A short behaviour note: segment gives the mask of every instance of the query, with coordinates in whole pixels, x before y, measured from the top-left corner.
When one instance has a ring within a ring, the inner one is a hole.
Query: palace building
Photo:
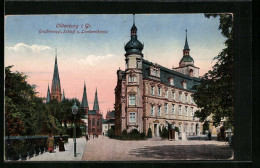
[[[193,86],[200,83],[199,72],[199,68],[194,65],[194,61],[190,54],[190,50],[187,38],[187,30],[186,33],[186,38],[182,57],[179,63],[179,67],[170,69],[144,59],[142,52],[144,46],[137,38],[137,28],[134,22],[130,31],[131,35],[131,39],[125,46],[125,58],[126,68],[124,71],[119,69],[117,72],[117,85],[115,88],[115,133],[118,135],[124,130],[130,131],[136,129],[147,134],[149,128],[151,128],[153,137],[155,136],[159,136],[159,128],[172,126],[170,127],[173,128],[178,127],[181,133],[185,132],[189,135],[198,135],[202,130],[202,124],[199,119],[194,117],[194,112],[198,109],[191,95],[194,93]]]

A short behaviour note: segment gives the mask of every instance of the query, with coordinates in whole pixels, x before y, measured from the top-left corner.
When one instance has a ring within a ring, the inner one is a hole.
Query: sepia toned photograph
[[[77,14],[5,15],[4,54],[4,161],[25,162],[48,161],[126,161],[205,160],[234,160],[234,83],[233,74],[234,70],[233,49],[233,23],[234,17],[232,13],[160,14],[136,14]]]

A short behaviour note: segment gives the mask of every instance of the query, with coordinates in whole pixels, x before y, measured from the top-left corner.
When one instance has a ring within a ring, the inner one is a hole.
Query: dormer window
[[[170,85],[173,85],[174,87],[174,78],[170,78]]]
[[[186,89],[187,89],[187,86],[186,81],[183,81],[182,84],[183,88]]]
[[[152,66],[150,67],[150,71],[151,73],[150,74],[151,76],[160,77],[160,69],[158,67]]]

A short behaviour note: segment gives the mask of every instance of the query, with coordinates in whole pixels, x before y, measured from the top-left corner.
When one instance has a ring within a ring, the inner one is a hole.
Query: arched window
[[[193,77],[193,69],[190,69],[189,72],[189,76]]]
[[[97,126],[99,126],[99,118],[97,121]]]
[[[92,126],[95,126],[95,118],[93,118],[92,121]]]

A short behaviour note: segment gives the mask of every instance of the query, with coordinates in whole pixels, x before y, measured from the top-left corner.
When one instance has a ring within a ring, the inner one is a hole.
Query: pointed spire
[[[63,90],[63,94],[62,101],[66,100],[65,99],[65,96],[64,89]]]
[[[59,90],[61,93],[60,82],[59,73],[58,69],[57,58],[57,48],[55,48],[55,61],[54,70],[52,84],[52,90],[56,90],[55,91]]]
[[[99,106],[97,94],[97,87],[96,90],[94,103],[93,110],[95,110],[99,111]]]
[[[50,102],[50,95],[49,82],[48,85],[47,94],[46,103]]]
[[[55,48],[55,64],[57,64],[57,48]]]
[[[133,25],[135,25],[135,14],[133,14]]]
[[[189,47],[187,39],[187,29],[185,30],[186,32],[186,38],[185,43],[184,50],[189,50]]]
[[[88,104],[87,97],[86,89],[85,80],[84,82],[84,89],[82,101],[82,107],[84,108],[88,108]]]

